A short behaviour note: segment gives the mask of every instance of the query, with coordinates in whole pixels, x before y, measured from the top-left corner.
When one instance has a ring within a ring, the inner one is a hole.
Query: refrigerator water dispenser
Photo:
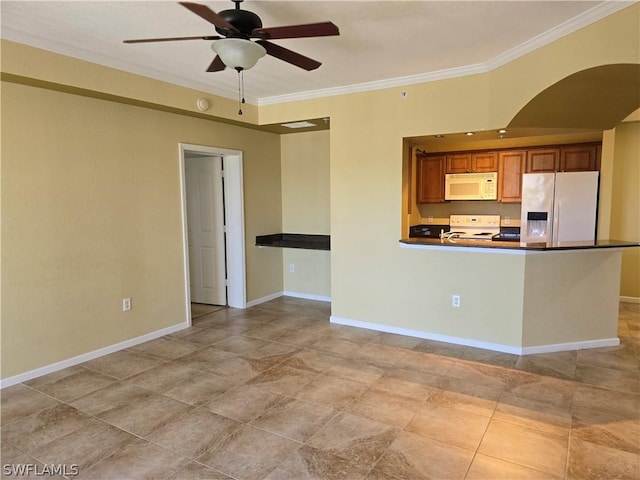
[[[527,212],[527,225],[526,236],[529,238],[547,238],[548,228],[548,212]]]

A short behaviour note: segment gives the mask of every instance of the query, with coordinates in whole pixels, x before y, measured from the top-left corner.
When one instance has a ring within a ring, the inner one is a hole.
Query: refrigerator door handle
[[[561,203],[560,199],[555,199],[554,204],[554,210],[552,231],[552,235],[551,237],[553,246],[558,246],[560,239],[560,219]]]

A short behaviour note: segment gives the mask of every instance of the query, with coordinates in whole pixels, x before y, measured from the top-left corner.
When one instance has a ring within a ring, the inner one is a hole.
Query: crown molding
[[[321,98],[330,96],[364,92],[419,83],[424,83],[482,73],[491,71],[583,28],[625,8],[638,2],[638,0],[625,1],[608,0],[537,36],[483,63],[449,69],[428,73],[350,85],[277,96],[260,98],[258,102],[258,106],[268,105]]]

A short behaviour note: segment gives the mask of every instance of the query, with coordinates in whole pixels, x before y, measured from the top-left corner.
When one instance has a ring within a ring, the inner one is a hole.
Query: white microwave
[[[485,173],[472,173],[450,174],[445,174],[445,200],[497,200],[497,172],[487,172]]]

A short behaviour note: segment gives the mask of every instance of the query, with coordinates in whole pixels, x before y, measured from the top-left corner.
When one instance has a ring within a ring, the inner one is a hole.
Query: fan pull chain
[[[238,100],[239,106],[238,115],[242,115],[243,114],[242,109],[242,103],[244,103],[243,92],[243,75],[241,76],[242,69],[238,68],[237,67],[238,77]]]
[[[243,104],[245,103],[244,92],[244,70],[242,70],[241,73],[241,90],[242,88],[241,97],[242,95],[241,103]]]

